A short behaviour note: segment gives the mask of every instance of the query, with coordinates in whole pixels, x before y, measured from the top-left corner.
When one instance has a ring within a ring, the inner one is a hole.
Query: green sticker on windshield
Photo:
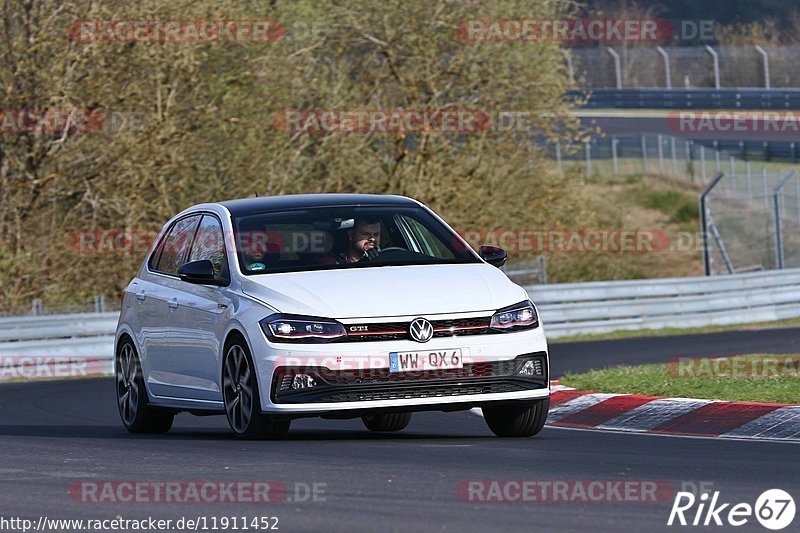
[[[266,265],[262,263],[253,263],[248,266],[249,270],[254,271],[258,271],[266,269]]]

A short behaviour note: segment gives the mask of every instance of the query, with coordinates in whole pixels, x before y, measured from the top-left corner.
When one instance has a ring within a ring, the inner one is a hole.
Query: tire
[[[289,430],[291,420],[287,418],[270,417],[260,414],[260,399],[257,378],[254,368],[252,357],[246,343],[242,337],[236,336],[229,341],[225,348],[225,354],[222,371],[222,384],[223,400],[226,416],[231,428],[238,438],[253,440],[274,439],[285,437]]]
[[[411,419],[411,412],[396,412],[394,413],[388,413],[373,415],[363,416],[362,421],[367,429],[374,432],[388,432],[399,431],[407,427]]]
[[[493,406],[489,405],[482,407],[484,418],[490,430],[498,437],[530,437],[539,433],[545,424],[549,408],[549,397],[524,406],[506,405]]]
[[[117,404],[121,419],[126,429],[132,433],[141,433],[158,434],[168,432],[173,424],[174,414],[160,409],[151,405],[148,396],[138,355],[131,339],[127,338],[119,345],[116,355],[115,367]]]

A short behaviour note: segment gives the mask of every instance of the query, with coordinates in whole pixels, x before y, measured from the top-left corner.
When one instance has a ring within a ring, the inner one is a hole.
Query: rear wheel
[[[545,423],[549,408],[549,397],[523,406],[510,405],[486,406],[482,407],[484,418],[490,430],[499,437],[531,437],[540,432]]]
[[[127,430],[132,433],[164,433],[170,430],[175,415],[150,405],[138,356],[135,347],[130,339],[126,339],[120,344],[116,356],[115,369],[118,406],[122,421]]]
[[[223,364],[223,400],[227,418],[232,429],[237,436],[246,439],[272,439],[284,437],[288,432],[291,420],[262,415],[260,411],[260,399],[256,375],[249,350],[243,338],[237,336],[226,347],[225,358]]]
[[[362,420],[367,429],[374,432],[386,432],[399,431],[408,426],[411,416],[411,412],[401,412],[397,413],[387,413],[376,415],[363,416]]]

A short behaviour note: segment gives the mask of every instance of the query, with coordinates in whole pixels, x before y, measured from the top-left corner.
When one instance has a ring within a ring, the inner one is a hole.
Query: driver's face
[[[376,223],[374,224],[360,224],[355,227],[351,235],[351,243],[353,248],[361,252],[375,248],[379,244],[381,228],[380,223]]]

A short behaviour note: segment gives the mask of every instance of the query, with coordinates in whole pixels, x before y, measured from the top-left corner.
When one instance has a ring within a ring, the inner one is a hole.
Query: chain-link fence
[[[779,173],[771,172],[756,176],[750,176],[722,173],[712,181],[701,196],[702,228],[706,237],[706,273],[713,274],[800,267],[800,174],[793,170]]]
[[[778,46],[659,47],[606,47],[565,49],[565,54],[572,71],[576,86],[592,88],[674,88],[723,87],[786,88],[800,87],[800,71],[796,67],[796,59],[800,53],[800,45]],[[619,55],[619,63],[615,58],[615,54]]]
[[[579,165],[588,176],[668,175],[682,178],[691,183],[706,184],[719,172],[752,180],[759,176],[772,174],[777,170],[794,168],[789,164],[772,163],[767,166],[744,160],[728,151],[716,149],[717,143],[711,140],[707,144],[674,136],[655,134],[595,137],[585,143],[564,145],[559,143],[548,145],[547,150],[563,174],[569,165]]]
[[[100,294],[96,294],[93,298],[80,301],[76,301],[69,304],[62,303],[58,304],[53,304],[41,299],[33,299],[30,303],[4,309],[0,309],[0,317],[5,316],[30,316],[84,313],[100,313],[120,310],[120,300],[108,298]]]

